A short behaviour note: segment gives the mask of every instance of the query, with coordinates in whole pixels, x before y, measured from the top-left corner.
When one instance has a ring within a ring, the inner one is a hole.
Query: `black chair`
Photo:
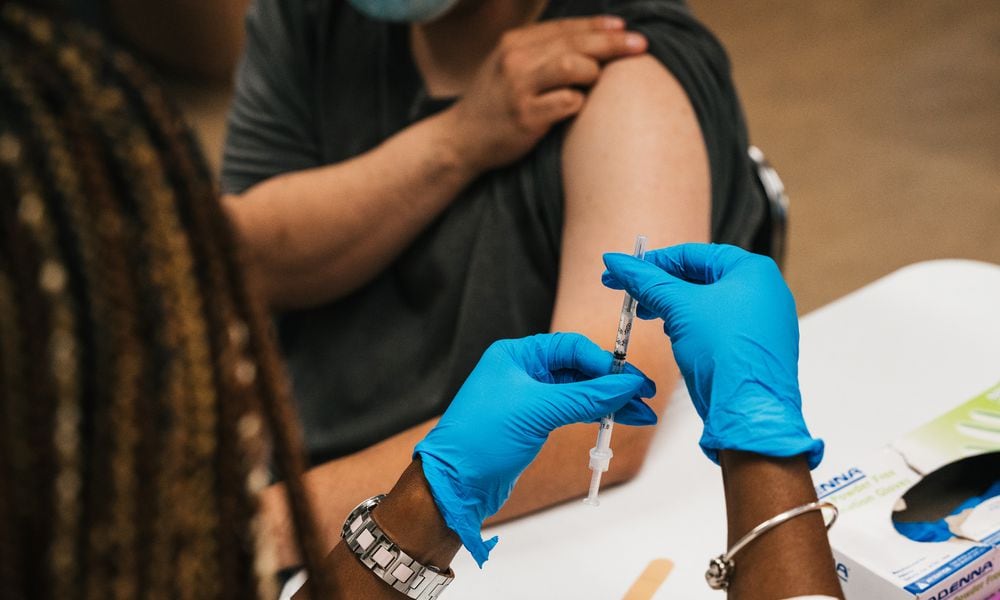
[[[783,269],[786,249],[789,200],[784,185],[777,172],[771,165],[758,147],[751,145],[748,149],[748,154],[755,165],[755,178],[760,191],[767,202],[767,210],[765,214],[765,220],[751,244],[752,251],[769,256]]]

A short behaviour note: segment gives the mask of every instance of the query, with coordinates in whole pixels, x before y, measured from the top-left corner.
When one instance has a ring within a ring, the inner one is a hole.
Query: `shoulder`
[[[648,52],[672,72],[694,98],[697,86],[710,82],[711,87],[729,92],[731,87],[729,58],[721,42],[689,9],[683,2],[644,0],[617,0],[609,3],[609,10],[626,20],[628,28],[644,34],[649,43]]]
[[[626,153],[641,165],[650,157],[672,152],[669,148],[689,144],[703,145],[697,117],[687,93],[676,77],[655,58],[649,55],[618,59],[605,67],[598,82],[590,92],[585,107],[571,125],[564,142],[563,153],[564,168],[572,170],[577,164],[621,160],[620,155],[601,156],[607,153]]]
[[[598,81],[590,92],[584,111],[598,111],[606,113],[605,117],[620,120],[639,118],[645,120],[667,110],[679,110],[690,112],[690,105],[685,91],[676,78],[656,57],[648,54],[613,61],[605,66]],[[651,110],[638,114],[634,111]]]
[[[570,0],[556,0],[546,18],[558,18],[600,13],[614,14],[623,18],[629,29],[642,33],[648,39],[648,51],[646,60],[625,59],[608,66],[607,81],[616,80],[626,83],[637,74],[641,76],[643,71],[656,76],[653,81],[673,80],[685,93],[699,120],[705,125],[709,122],[721,122],[728,126],[741,122],[742,117],[738,99],[731,77],[729,59],[721,43],[691,12],[685,3],[679,0],[585,0],[578,2]],[[655,66],[654,61],[670,74],[666,79]]]

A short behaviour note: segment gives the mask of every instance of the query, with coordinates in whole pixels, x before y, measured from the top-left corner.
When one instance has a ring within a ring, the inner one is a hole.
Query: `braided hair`
[[[323,553],[301,481],[304,462],[287,386],[261,307],[248,292],[233,235],[208,171],[192,137],[161,90],[134,60],[82,26],[57,21],[16,2],[0,2],[0,598],[274,598],[275,554],[257,517],[259,491],[269,482],[269,459],[285,478],[298,542],[309,571],[313,599],[329,588],[319,567]]]

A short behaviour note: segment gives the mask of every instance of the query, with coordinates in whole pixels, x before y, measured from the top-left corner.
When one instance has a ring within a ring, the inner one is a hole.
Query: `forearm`
[[[382,502],[373,512],[373,517],[381,529],[408,554],[424,565],[431,565],[443,570],[447,569],[461,545],[457,536],[447,527],[436,506],[422,471],[419,460],[413,460]],[[393,599],[406,597],[378,578],[357,559],[343,543],[338,543],[326,560],[325,565],[336,584],[335,598]],[[357,494],[354,504],[368,496],[364,494]],[[302,595],[295,596],[301,600]]]
[[[728,597],[740,600],[765,600],[815,594],[842,597],[821,512],[814,511],[792,519],[767,532],[742,550],[734,559],[735,565]],[[729,539],[730,546],[757,525],[784,511],[817,500],[805,458],[778,459],[735,451],[720,452],[727,506]]]
[[[172,2],[154,2],[147,0],[108,0],[107,7],[113,28],[122,37],[149,58],[170,69],[188,74],[222,80],[230,76],[242,50],[244,34],[243,17],[250,0],[214,0],[210,2],[187,0],[176,0]]]
[[[320,532],[329,547],[337,543],[344,520],[360,499],[382,493],[391,488],[398,474],[409,464],[414,447],[438,421],[434,419],[400,433],[364,450],[313,468],[305,476],[306,489],[310,494]],[[587,454],[596,437],[596,427],[592,425],[573,425],[554,431],[538,456],[520,478],[509,500],[495,517],[486,522],[491,524],[519,517],[561,502],[580,497],[586,493],[590,472],[587,468]],[[280,568],[287,568],[300,564],[283,485],[270,486],[262,495],[262,512],[267,530],[276,543]],[[603,482],[612,485],[626,481],[637,473],[646,455],[653,433],[652,428],[636,428],[623,425],[616,427],[614,442],[615,456]],[[648,403],[660,413],[668,394],[662,393]],[[666,382],[665,390],[673,389],[671,382]],[[566,467],[578,463],[579,469]]]
[[[465,158],[461,126],[450,111],[445,111],[403,130],[374,149],[342,163],[274,177],[237,196],[226,197],[227,206],[246,245],[249,264],[270,304],[282,308],[306,307],[341,297],[362,286],[385,268],[438,216],[478,172]]]

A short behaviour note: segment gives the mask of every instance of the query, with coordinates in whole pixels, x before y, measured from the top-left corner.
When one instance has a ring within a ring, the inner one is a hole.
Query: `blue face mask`
[[[350,4],[358,11],[374,19],[379,20],[398,22],[424,22],[431,21],[444,14],[456,4],[459,0],[349,0]]]

